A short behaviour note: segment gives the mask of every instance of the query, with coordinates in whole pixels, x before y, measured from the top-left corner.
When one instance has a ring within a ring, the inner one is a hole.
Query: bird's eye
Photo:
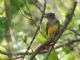
[[[52,16],[52,14],[49,15]]]

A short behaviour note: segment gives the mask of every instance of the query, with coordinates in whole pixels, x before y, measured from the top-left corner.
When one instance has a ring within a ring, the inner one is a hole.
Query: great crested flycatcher
[[[48,40],[50,40],[55,37],[58,33],[60,28],[60,23],[55,16],[55,14],[53,13],[47,13],[47,15],[46,13],[44,17],[47,18],[48,21],[46,27],[46,33],[48,37]],[[50,43],[48,46],[46,46],[45,50],[47,48],[48,49],[50,47]]]
[[[47,34],[49,39],[53,38],[58,34],[60,27],[60,23],[55,16],[55,14],[53,13],[48,13],[44,16],[46,17],[48,21],[46,27],[46,34]]]

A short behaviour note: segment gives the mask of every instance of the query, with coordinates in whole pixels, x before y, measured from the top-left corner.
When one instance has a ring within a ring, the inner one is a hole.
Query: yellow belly
[[[59,30],[59,25],[55,24],[57,25],[50,26],[48,29],[48,38],[51,39],[49,38],[54,38]]]

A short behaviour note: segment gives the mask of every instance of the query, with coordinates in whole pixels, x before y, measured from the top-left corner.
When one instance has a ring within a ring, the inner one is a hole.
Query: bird
[[[45,19],[46,17],[48,21],[47,20],[46,29],[46,34],[48,38],[48,40],[50,40],[54,38],[59,32],[60,28],[60,23],[58,19],[56,18],[55,13],[48,13],[44,15]],[[45,47],[44,49],[49,49],[51,45],[50,44],[46,46]],[[52,43],[53,43],[53,42],[52,41]]]

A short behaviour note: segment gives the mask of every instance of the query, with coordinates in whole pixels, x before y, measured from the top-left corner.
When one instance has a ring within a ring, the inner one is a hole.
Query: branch
[[[50,43],[55,41],[54,46],[55,44],[61,36],[64,31],[71,20],[75,9],[77,4],[78,3],[74,1],[72,8],[69,15],[67,16],[64,24],[61,28],[59,33],[55,38],[44,43],[36,49],[34,53],[32,55],[30,59],[31,60],[35,59],[34,58],[41,50],[43,48],[48,44],[50,44]]]
[[[74,43],[79,42],[80,40],[80,39],[77,39],[73,40],[68,40],[64,42],[63,42],[59,45],[58,46],[54,46],[53,50],[54,49],[56,49],[64,46],[71,45]]]
[[[12,39],[11,38],[11,34],[10,30],[11,26],[11,19],[10,8],[9,10],[10,6],[10,1],[8,0],[4,0],[5,9],[6,21],[5,29],[6,31],[6,37],[7,43],[11,41]]]
[[[57,49],[68,45],[72,45],[73,43],[80,42],[80,39],[75,39],[73,40],[68,40],[64,42],[63,41],[60,45],[54,46],[55,47],[51,49]],[[48,50],[44,50],[39,53],[39,54],[43,54],[48,52]],[[18,53],[17,55],[23,55],[25,53]],[[33,53],[27,53],[27,55],[31,55]],[[19,57],[21,58],[23,56]],[[14,58],[17,59],[19,58]]]
[[[37,35],[39,30],[40,30],[40,26],[42,23],[43,18],[45,13],[46,4],[46,0],[45,0],[43,12],[42,10],[42,16],[41,17],[39,26],[38,26],[34,36],[30,43],[30,44],[27,49],[27,50],[24,55],[23,57],[25,57],[26,54],[30,48],[33,42]]]
[[[74,2],[73,5],[71,9],[70,8],[70,13],[69,11],[66,17],[67,18],[69,18],[69,14],[70,16],[72,11],[74,14],[74,9],[72,9],[76,6],[74,6],[75,4]],[[54,42],[53,47],[52,45],[48,52],[48,54],[45,60],[47,60],[50,54],[54,47],[55,43]],[[76,33],[74,30],[70,30],[72,31]],[[78,33],[78,35],[79,35],[79,34]]]
[[[9,60],[12,60],[12,53],[11,55],[12,51],[11,49],[12,45],[11,47],[12,41],[13,38],[11,37],[13,37],[11,31],[11,19],[12,15],[11,17],[10,6],[10,0],[4,0],[5,12],[6,18],[5,16],[6,20],[5,18],[6,22],[5,27],[6,38],[7,42],[6,48],[7,46],[8,53],[10,53],[8,56]]]
[[[68,45],[72,45],[73,43],[80,42],[80,39],[76,39],[72,40],[68,40],[64,42],[63,41],[60,45],[54,46],[53,50],[54,49],[57,49]],[[0,53],[5,55],[9,55],[9,53],[4,51],[1,51],[0,49]],[[20,52],[18,53],[14,54],[16,55],[24,55],[26,53],[24,52]],[[41,54],[48,52],[46,51],[48,50],[44,50],[39,53]],[[27,52],[26,55],[31,55],[32,53]]]
[[[77,33],[79,32],[73,29],[68,29],[77,35],[80,36],[80,33]]]
[[[27,4],[25,3],[27,2],[23,0],[26,7],[28,11],[28,15],[29,14],[31,18],[29,18],[26,16],[24,14],[26,14],[26,12],[24,10],[22,13],[21,9],[20,10],[21,14],[26,18],[29,20],[32,20],[32,21],[35,25],[37,28],[37,26],[34,19],[32,17],[31,11],[30,10]],[[46,39],[46,36],[40,31],[40,32]],[[36,3],[32,1],[34,4]],[[25,13],[23,14],[23,12]],[[39,8],[39,10],[40,10],[40,9]],[[41,11],[42,13],[42,10]]]
[[[10,53],[3,51],[0,50],[0,54],[9,55]]]

